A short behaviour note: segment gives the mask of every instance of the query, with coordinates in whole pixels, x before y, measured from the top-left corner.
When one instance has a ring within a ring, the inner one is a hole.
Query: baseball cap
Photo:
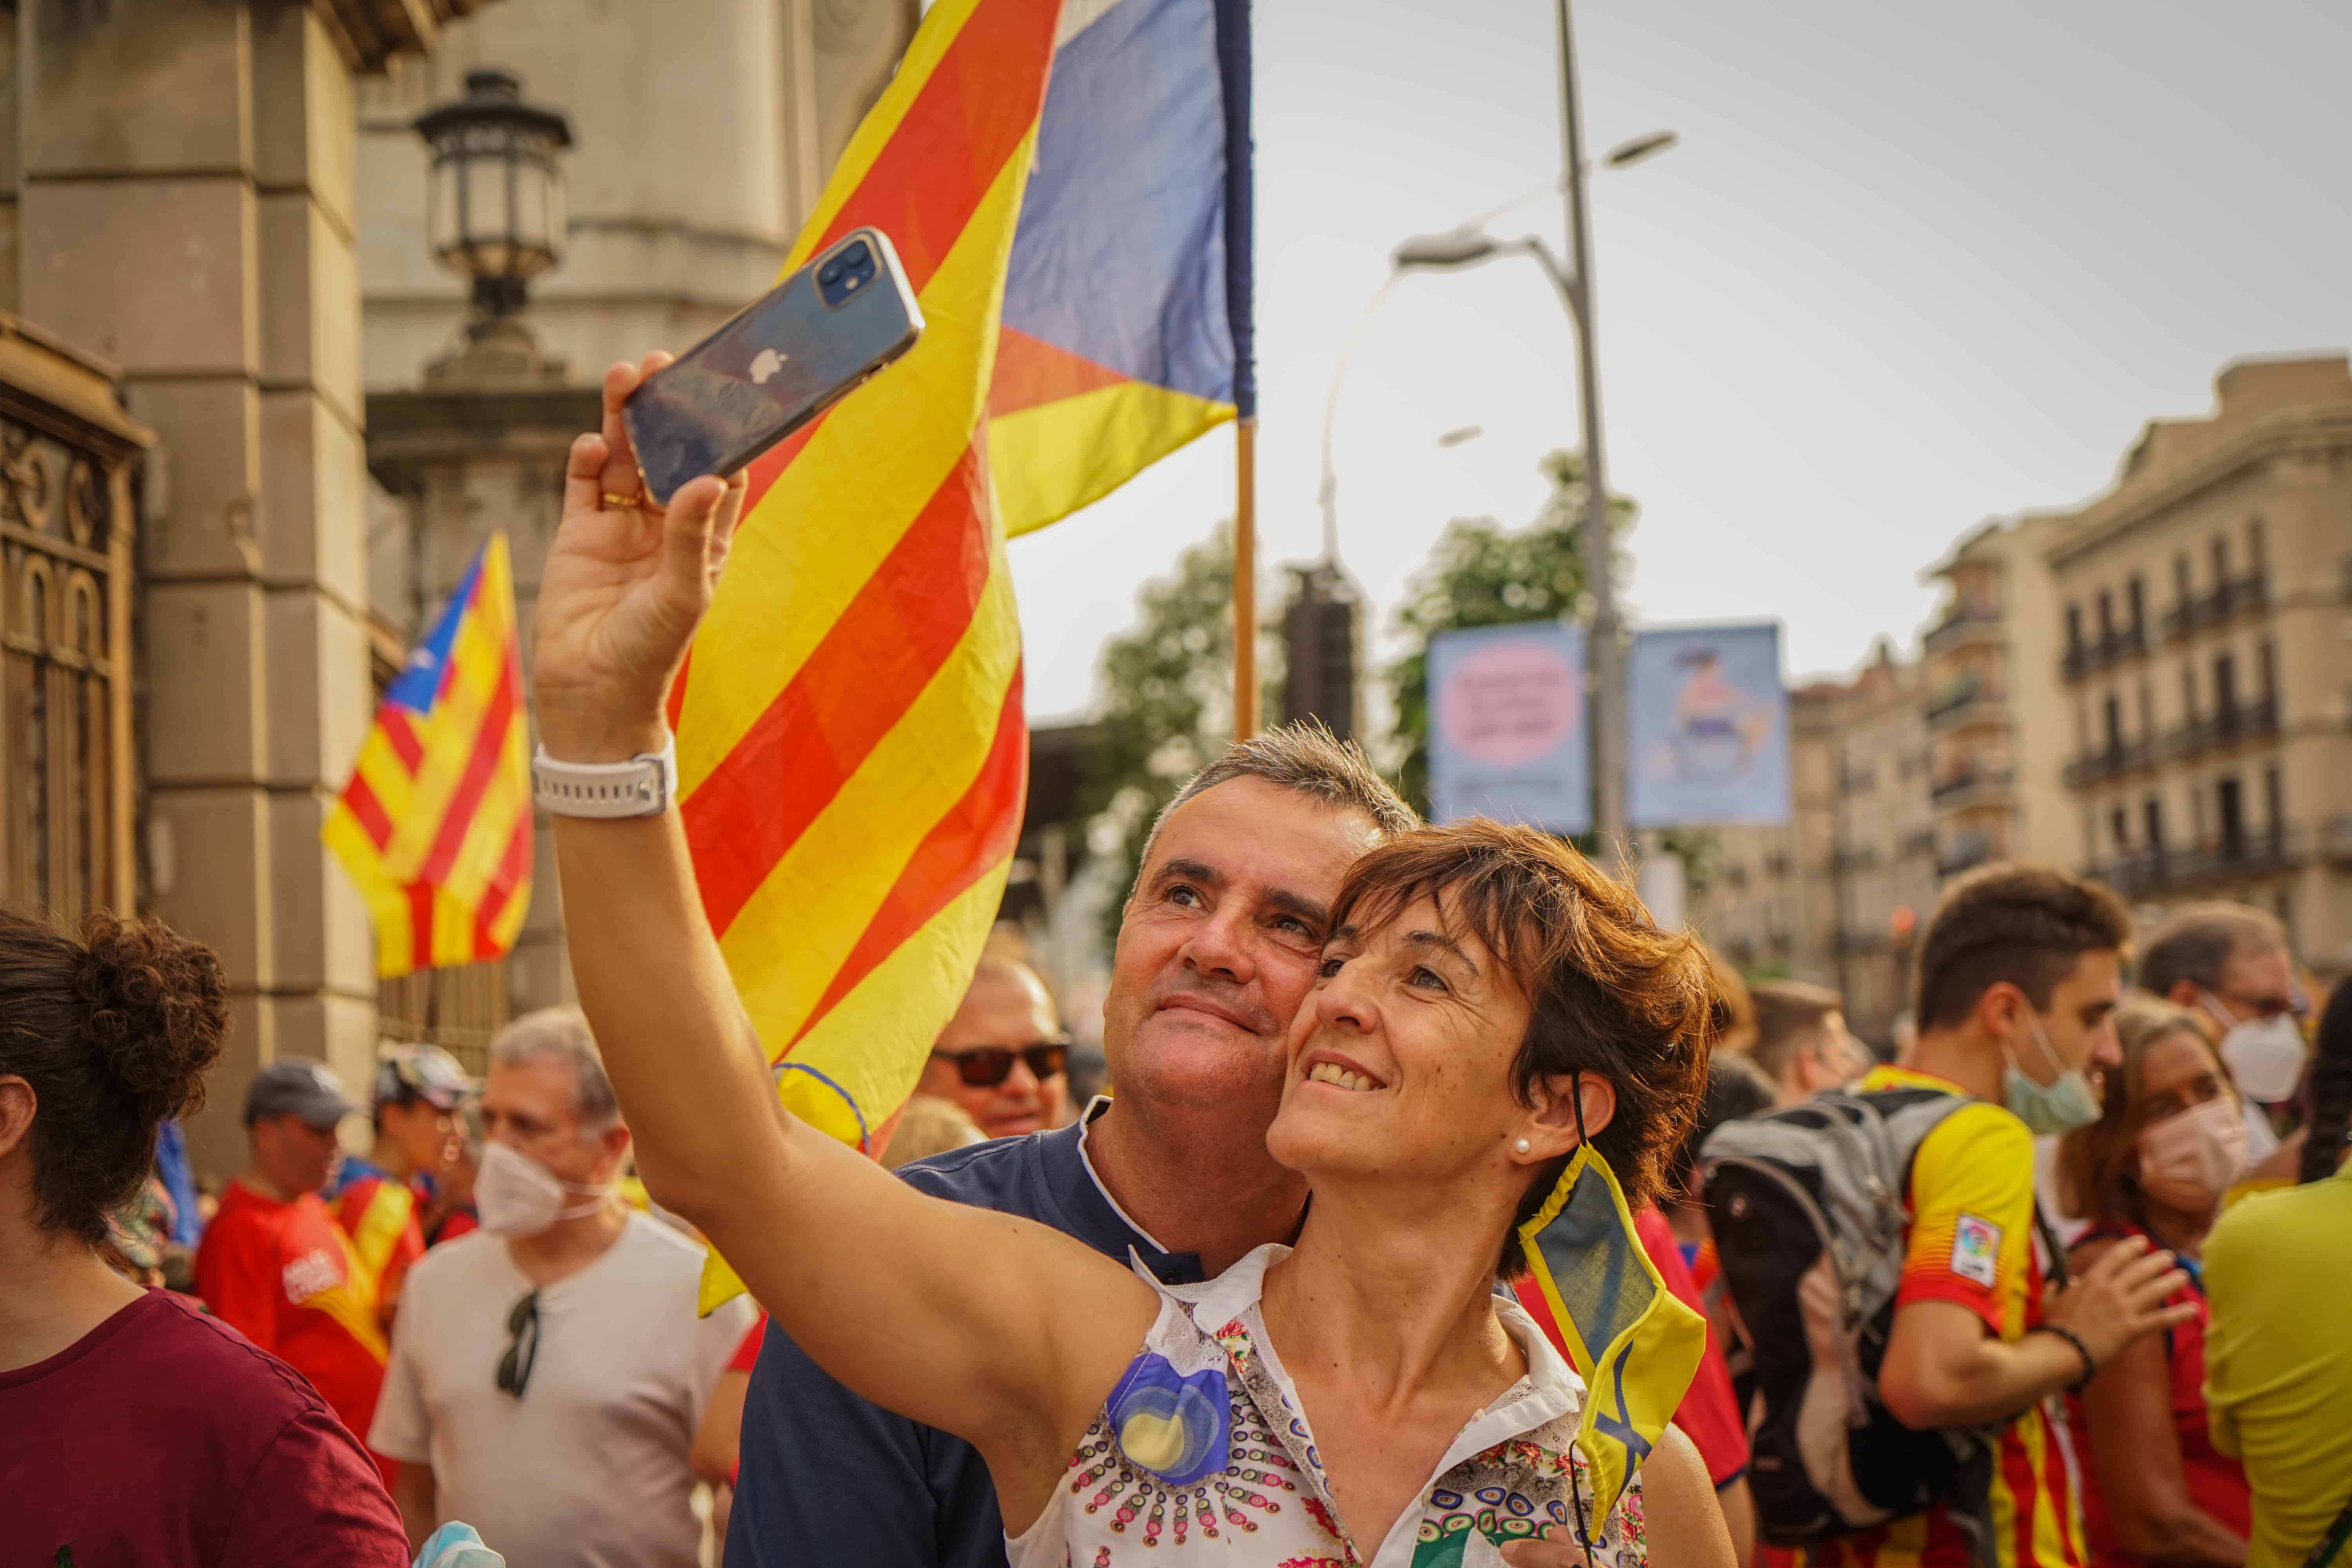
[[[455,1058],[440,1047],[427,1044],[398,1044],[381,1047],[369,1094],[372,1108],[422,1100],[445,1111],[455,1110],[476,1086]]]
[[[244,1118],[247,1127],[260,1120],[294,1115],[315,1131],[326,1131],[356,1110],[345,1096],[340,1080],[324,1064],[310,1060],[292,1059],[273,1062],[257,1074],[247,1097]]]

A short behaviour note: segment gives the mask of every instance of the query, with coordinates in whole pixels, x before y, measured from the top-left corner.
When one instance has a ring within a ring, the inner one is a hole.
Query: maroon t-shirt
[[[58,1355],[0,1375],[0,1568],[264,1568],[309,1563],[402,1568],[409,1563],[404,1533],[373,1460],[298,1373],[180,1298],[158,1289],[123,1308]]]

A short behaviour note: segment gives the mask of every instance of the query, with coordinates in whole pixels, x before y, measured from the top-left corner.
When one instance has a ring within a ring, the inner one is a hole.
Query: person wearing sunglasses
[[[2279,1136],[2309,1056],[2299,1020],[2308,1003],[2295,981],[2285,928],[2273,915],[2250,905],[2217,901],[2189,906],[2177,912],[2151,936],[2137,966],[2137,983],[2145,992],[2209,1016],[2222,1033],[2219,1053],[2242,1099],[2248,1137],[2246,1179],[2267,1187],[2291,1183],[2305,1142],[2300,1135]]]
[[[1024,1135],[1060,1126],[1069,1120],[1066,1065],[1069,1044],[1044,981],[1027,965],[1011,958],[991,957],[982,960],[957,1012],[940,1037],[915,1091],[957,1103],[990,1139]]]

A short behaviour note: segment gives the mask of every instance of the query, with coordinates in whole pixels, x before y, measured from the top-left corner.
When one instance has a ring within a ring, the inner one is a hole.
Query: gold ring
[[[602,499],[603,504],[606,509],[634,510],[642,509],[644,503],[641,496],[614,492],[604,492]]]

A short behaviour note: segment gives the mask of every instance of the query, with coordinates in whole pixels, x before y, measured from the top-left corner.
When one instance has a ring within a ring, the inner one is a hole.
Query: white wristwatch
[[[556,760],[541,745],[530,762],[534,802],[555,816],[610,819],[659,816],[668,808],[676,795],[676,756],[674,738],[667,741],[659,753],[641,754],[618,763],[580,763]]]

